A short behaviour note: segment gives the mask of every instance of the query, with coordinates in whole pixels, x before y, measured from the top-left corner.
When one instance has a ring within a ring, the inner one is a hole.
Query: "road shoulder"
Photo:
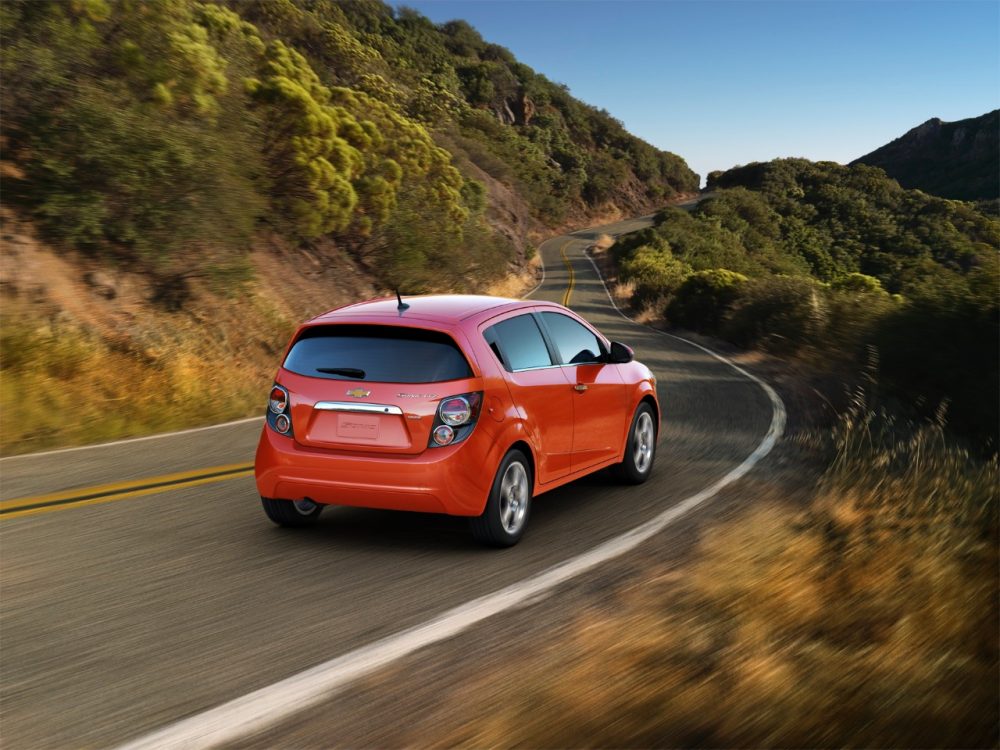
[[[491,703],[500,706],[520,699],[523,687],[512,674],[511,664],[523,664],[528,674],[544,668],[561,646],[588,624],[616,614],[635,591],[662,585],[664,581],[682,577],[700,553],[702,535],[741,516],[749,508],[764,502],[794,510],[805,505],[822,469],[809,438],[822,412],[795,383],[794,373],[783,373],[780,361],[763,362],[752,353],[736,359],[736,363],[755,370],[766,369],[769,380],[788,402],[790,419],[785,439],[750,474],[722,490],[712,501],[668,527],[633,551],[561,585],[544,599],[493,617],[457,636],[428,647],[358,682],[325,702],[289,718],[260,733],[229,745],[234,748],[306,747],[328,746],[371,747],[448,746],[461,736],[469,706]],[[609,481],[598,474],[592,482]]]

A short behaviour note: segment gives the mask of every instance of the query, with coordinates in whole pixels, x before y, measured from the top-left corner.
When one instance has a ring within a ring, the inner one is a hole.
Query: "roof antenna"
[[[396,290],[397,302],[397,310],[402,312],[409,309],[410,305],[402,301],[402,299],[398,289]]]

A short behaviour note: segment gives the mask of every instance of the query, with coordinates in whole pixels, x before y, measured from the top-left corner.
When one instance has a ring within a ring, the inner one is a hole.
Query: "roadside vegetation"
[[[259,361],[240,349],[213,349],[215,309],[221,319],[257,318],[250,301],[272,281],[256,276],[263,264],[290,280],[312,279],[307,315],[350,300],[340,279],[363,275],[370,291],[479,291],[525,269],[539,235],[551,226],[596,215],[639,212],[698,186],[698,178],[681,159],[635,138],[607,113],[584,104],[461,21],[437,25],[411,10],[372,0],[150,0],[11,0],[0,5],[3,208],[5,241],[0,328],[3,334],[0,445],[6,453],[131,434],[257,411],[269,376],[226,390],[226,395],[197,413],[174,407],[185,399],[167,370],[193,360],[206,373],[226,354],[231,372],[260,372]],[[35,245],[76,269],[77,282],[96,273],[129,279],[142,296],[128,312],[137,322],[121,325],[115,290],[79,283],[75,291],[109,312],[97,321],[56,293],[48,268],[29,280],[16,267],[40,257]],[[23,399],[29,394],[93,407],[93,416],[62,415],[41,425],[42,405],[28,419]],[[141,400],[123,405],[124,387],[92,387],[94,369],[121,370],[145,388]],[[33,243],[10,244],[26,222]],[[261,251],[283,260],[284,268],[260,262]],[[225,330],[223,338],[240,339],[242,331]],[[51,388],[38,382],[60,372]],[[172,343],[149,347],[148,338]]]
[[[485,185],[461,166],[474,163],[486,176],[511,183],[541,219],[553,222],[615,198],[627,209],[697,188],[698,180],[679,157],[655,149],[632,136],[608,114],[581,103],[458,20],[438,27],[414,11],[393,9],[379,1],[321,2],[274,0],[222,3],[192,0],[44,2],[6,2],[1,13],[5,158],[19,165],[23,178],[6,177],[5,199],[24,207],[51,241],[65,247],[140,266],[164,280],[199,268],[245,272],[241,258],[262,225],[295,242],[335,241],[368,263],[377,280],[414,292],[451,287],[470,272],[486,281],[503,273],[512,248],[484,222]]]
[[[446,705],[462,707],[441,726],[419,726],[438,746],[711,747],[995,747],[1000,738],[998,631],[1000,627],[1000,474],[997,456],[998,325],[1000,224],[973,205],[903,190],[879,170],[785,159],[710,176],[712,194],[690,213],[671,208],[660,213],[653,228],[618,239],[599,237],[592,250],[618,278],[611,293],[647,320],[701,332],[798,361],[841,412],[830,425],[814,425],[800,439],[822,468],[820,480],[801,497],[755,497],[753,507],[705,530],[693,555],[679,567],[655,569],[583,605],[570,628],[537,651],[462,682]],[[847,383],[848,399],[839,398],[832,383]]]
[[[784,356],[795,356],[833,373],[859,372],[872,348],[878,353],[881,388],[905,411],[930,419],[944,405],[949,426],[996,451],[1000,349],[1000,221],[969,204],[902,189],[877,168],[789,159],[751,165],[709,175],[710,194],[691,213],[672,207],[658,214],[655,227],[625,236],[608,250],[629,305],[671,325],[716,336],[745,348],[760,348]]]
[[[833,460],[805,508],[777,497],[705,532],[693,560],[677,569],[658,569],[601,596],[605,605],[585,606],[567,632],[533,653],[503,661],[486,676],[469,676],[446,701],[448,715],[419,726],[408,742],[451,747],[993,747],[998,743],[998,544],[996,459],[983,463],[949,441],[939,424],[901,424],[859,392],[827,441]]]
[[[698,188],[698,179],[681,159],[630,136],[609,114],[582,103],[459,20],[437,26],[416,12],[370,0],[153,0],[7,1],[0,5],[4,265],[0,296],[0,449],[7,454],[202,424],[259,412],[280,352],[296,321],[330,306],[382,291],[481,291],[526,268],[534,231],[612,210],[636,213]],[[792,508],[780,498],[707,532],[693,561],[624,586],[615,612],[585,610],[566,639],[468,681],[449,701],[449,724],[420,727],[407,744],[455,746],[747,746],[997,746],[998,429],[1000,232],[996,201],[970,204],[903,189],[879,169],[787,159],[710,174],[711,195],[692,211],[664,209],[651,229],[597,245],[616,267],[618,297],[650,318],[787,357],[863,385],[830,432],[816,436],[829,467],[806,503]]]

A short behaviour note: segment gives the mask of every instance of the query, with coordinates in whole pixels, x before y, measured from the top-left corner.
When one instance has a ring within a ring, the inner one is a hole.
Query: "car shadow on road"
[[[329,506],[315,526],[299,529],[268,528],[267,539],[280,544],[287,542],[299,547],[308,546],[317,552],[334,547],[340,551],[402,550],[416,553],[453,554],[463,556],[479,551],[491,551],[472,539],[467,518],[435,514],[337,506]],[[544,539],[552,532],[561,537],[563,528],[567,526],[580,530],[597,506],[615,502],[611,496],[623,492],[623,486],[611,470],[606,469],[536,497],[533,502],[531,519],[525,540],[519,546],[534,546],[532,539]]]

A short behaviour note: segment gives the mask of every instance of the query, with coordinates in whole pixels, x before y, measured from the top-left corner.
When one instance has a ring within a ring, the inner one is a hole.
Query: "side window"
[[[509,371],[549,366],[553,364],[541,333],[532,315],[525,314],[502,321],[492,326],[484,332],[484,337],[504,367]]]
[[[590,330],[571,318],[559,313],[543,312],[543,319],[561,359],[564,364],[575,364],[599,362],[603,351],[600,341]]]

